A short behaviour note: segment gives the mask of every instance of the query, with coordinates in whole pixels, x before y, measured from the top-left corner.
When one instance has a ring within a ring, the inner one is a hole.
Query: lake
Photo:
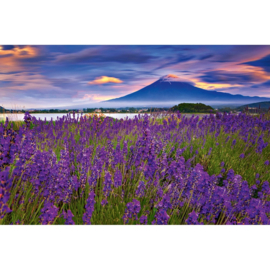
[[[59,113],[45,114],[39,113],[41,114],[31,114],[31,116],[35,116],[37,119],[44,120],[50,121],[52,118],[52,120],[56,120],[64,116],[67,116],[67,114],[63,113]],[[124,119],[128,117],[129,118],[134,118],[139,113],[105,113],[104,115],[117,119]],[[24,115],[25,114],[4,114],[6,115],[0,114],[0,120],[5,120],[7,116],[8,117],[10,121],[23,121]],[[189,118],[193,115],[191,114],[182,114]],[[74,114],[76,118],[81,116],[81,113]],[[198,116],[202,117],[203,116],[207,114],[198,114]]]

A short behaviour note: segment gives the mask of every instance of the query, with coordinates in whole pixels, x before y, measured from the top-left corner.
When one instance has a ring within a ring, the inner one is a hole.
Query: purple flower
[[[72,218],[74,217],[74,216],[71,211],[70,208],[66,213],[63,209],[63,211],[62,215],[65,220],[65,224],[68,225],[74,225],[75,223]]]
[[[27,128],[31,127],[30,126],[31,121],[32,123],[32,116],[28,113],[30,112],[25,112],[24,118],[24,122],[26,123]]]
[[[186,221],[187,224],[192,225],[198,225],[202,224],[198,222],[198,220],[199,214],[194,211],[191,212],[191,214],[190,212]]]
[[[172,204],[170,202],[170,197],[167,193],[166,195],[164,195],[162,200],[158,203],[157,208],[161,209],[161,208],[165,210],[166,212],[167,210],[172,208]]]
[[[135,194],[136,197],[143,197],[145,193],[145,185],[144,181],[140,181],[136,191]]]
[[[254,177],[256,185],[251,186],[232,170],[236,166],[221,162],[220,173],[216,175],[209,174],[200,163],[193,167],[194,163],[200,162],[195,155],[189,159],[190,152],[198,154],[201,148],[207,149],[218,144],[226,151],[225,144],[236,145],[236,140],[245,143],[243,153],[238,157],[246,160],[245,153],[266,151],[269,146],[267,140],[270,133],[270,121],[261,116],[256,118],[245,114],[233,115],[225,113],[201,117],[169,116],[163,125],[146,116],[137,116],[133,119],[114,121],[108,118],[101,121],[97,118],[87,119],[86,117],[76,118],[69,115],[55,121],[44,122],[35,119],[26,114],[26,123],[17,133],[13,132],[11,123],[0,124],[0,219],[7,215],[3,222],[11,222],[11,209],[16,210],[16,205],[24,205],[27,199],[25,188],[31,185],[33,191],[30,195],[29,204],[33,203],[37,199],[45,202],[40,218],[42,224],[55,224],[59,215],[65,218],[65,224],[74,224],[75,218],[70,210],[59,213],[56,206],[69,205],[77,200],[84,204],[83,223],[88,224],[96,221],[94,213],[95,191],[99,195],[103,211],[106,205],[107,211],[116,209],[117,203],[129,202],[121,214],[125,224],[147,224],[147,216],[152,220],[153,206],[156,210],[153,224],[169,224],[171,212],[178,216],[177,211],[195,209],[185,218],[187,224],[218,224],[270,224],[270,188],[266,172]],[[221,131],[227,143],[214,140],[210,146],[207,142],[207,135],[220,137]],[[16,184],[19,192],[13,196],[13,203],[9,200]],[[83,196],[88,185],[90,190],[88,198],[84,201]],[[58,146],[62,148],[56,157],[54,151]],[[195,147],[193,137],[202,142]],[[269,166],[269,159],[261,162]],[[127,179],[131,179],[138,184],[133,185]],[[142,205],[134,198],[142,200]],[[149,198],[144,197],[150,191]],[[27,223],[25,218],[21,223]],[[177,219],[171,219],[172,224]],[[12,170],[8,167],[12,164]]]
[[[87,200],[87,202],[85,208],[85,213],[83,215],[83,220],[84,224],[89,224],[90,226],[91,222],[91,218],[94,211],[95,198],[95,194],[94,191],[91,191]]]
[[[140,223],[146,225],[147,223],[147,216],[144,215],[140,217]]]
[[[51,224],[52,224],[55,219],[56,218],[58,213],[58,209],[53,203],[49,202],[45,202],[43,208],[41,209],[41,213],[40,218],[42,225]]]
[[[112,181],[111,174],[108,172],[106,172],[105,177],[104,184],[103,193],[104,191],[104,196],[107,197],[110,193],[112,189]]]
[[[9,177],[9,167],[6,167],[4,171],[0,171],[0,219],[4,218],[5,215],[13,211],[9,208],[7,203],[10,197],[10,192],[12,183],[12,179],[13,178]],[[1,148],[0,149],[0,155],[1,153]],[[0,168],[1,170],[1,165]],[[1,154],[0,156],[1,158]],[[1,146],[1,143],[0,145]]]
[[[136,220],[138,219],[137,216],[141,208],[139,200],[133,199],[133,201],[129,203],[127,203],[125,211],[123,218],[124,223],[127,224],[131,218]]]
[[[251,188],[251,189],[256,190],[257,188],[257,186],[256,185],[252,185]]]
[[[122,184],[122,174],[120,170],[116,170],[116,171],[114,175],[114,187],[116,188],[121,186]]]
[[[5,204],[0,203],[0,219],[4,218],[5,215],[12,212],[12,210],[7,206],[9,205]]]
[[[156,213],[154,221],[152,222],[153,226],[154,224],[159,225],[167,225],[168,223],[169,218],[170,218],[165,209],[160,209],[160,211],[159,209],[157,213]]]

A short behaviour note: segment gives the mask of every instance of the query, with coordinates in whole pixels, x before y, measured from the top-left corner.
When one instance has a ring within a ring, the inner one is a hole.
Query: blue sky
[[[250,45],[181,45],[111,45],[47,45],[43,46],[19,45],[0,45],[0,105],[9,108],[13,107],[40,108],[79,105],[95,103],[113,98],[120,97],[141,89],[157,80],[161,77],[170,74],[201,88],[205,89],[252,96],[270,97],[270,46]]]

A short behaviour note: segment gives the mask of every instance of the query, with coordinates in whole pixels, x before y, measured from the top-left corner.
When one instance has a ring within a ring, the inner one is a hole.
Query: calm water
[[[69,114],[61,113],[43,114],[39,113],[41,114],[31,114],[31,116],[33,116],[37,118],[37,119],[50,121],[51,119],[53,120],[57,120],[57,119],[67,115]],[[122,118],[123,119],[127,117],[130,118],[134,118],[137,113],[124,114],[116,113],[109,114],[111,113],[105,113],[106,116],[109,116],[113,118],[120,119]],[[24,117],[24,114],[16,114],[18,115],[10,114],[9,114],[4,115],[10,119],[8,120],[15,121],[22,121]],[[5,118],[3,114],[0,114],[0,120],[6,119]],[[82,116],[80,112],[79,114],[75,114],[75,118]],[[73,115],[70,116],[73,118]]]
[[[68,115],[63,113],[55,114],[56,113],[52,114],[31,114],[31,115],[36,117],[37,119],[50,121],[51,119],[53,120],[57,120],[57,119]],[[137,115],[139,114],[137,113],[131,113],[127,114],[123,113],[105,113],[105,115],[110,117],[118,119],[133,118]],[[24,114],[4,114],[6,115],[0,114],[0,120],[5,120],[6,117],[8,117],[10,121],[22,121],[24,117]],[[82,115],[80,114],[75,114],[75,118],[79,117]],[[190,117],[193,115],[191,114],[185,114],[186,117]],[[201,117],[205,115],[206,114],[197,114]]]

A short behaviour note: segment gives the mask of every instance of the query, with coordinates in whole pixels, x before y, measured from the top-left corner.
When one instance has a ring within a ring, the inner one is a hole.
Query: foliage
[[[269,144],[270,122],[269,117],[263,115],[256,117],[244,114],[235,115],[223,114],[188,118],[178,113],[167,115],[165,119],[151,115],[137,116],[133,119],[117,120],[111,118],[85,117],[76,118],[69,114],[55,121],[46,122],[36,119],[26,112],[23,124],[16,131],[8,121],[0,125],[0,224],[183,224],[270,224],[270,203]]]
[[[172,111],[178,111],[182,113],[209,113],[214,111],[215,110],[211,107],[207,105],[200,103],[181,103],[171,108]]]

